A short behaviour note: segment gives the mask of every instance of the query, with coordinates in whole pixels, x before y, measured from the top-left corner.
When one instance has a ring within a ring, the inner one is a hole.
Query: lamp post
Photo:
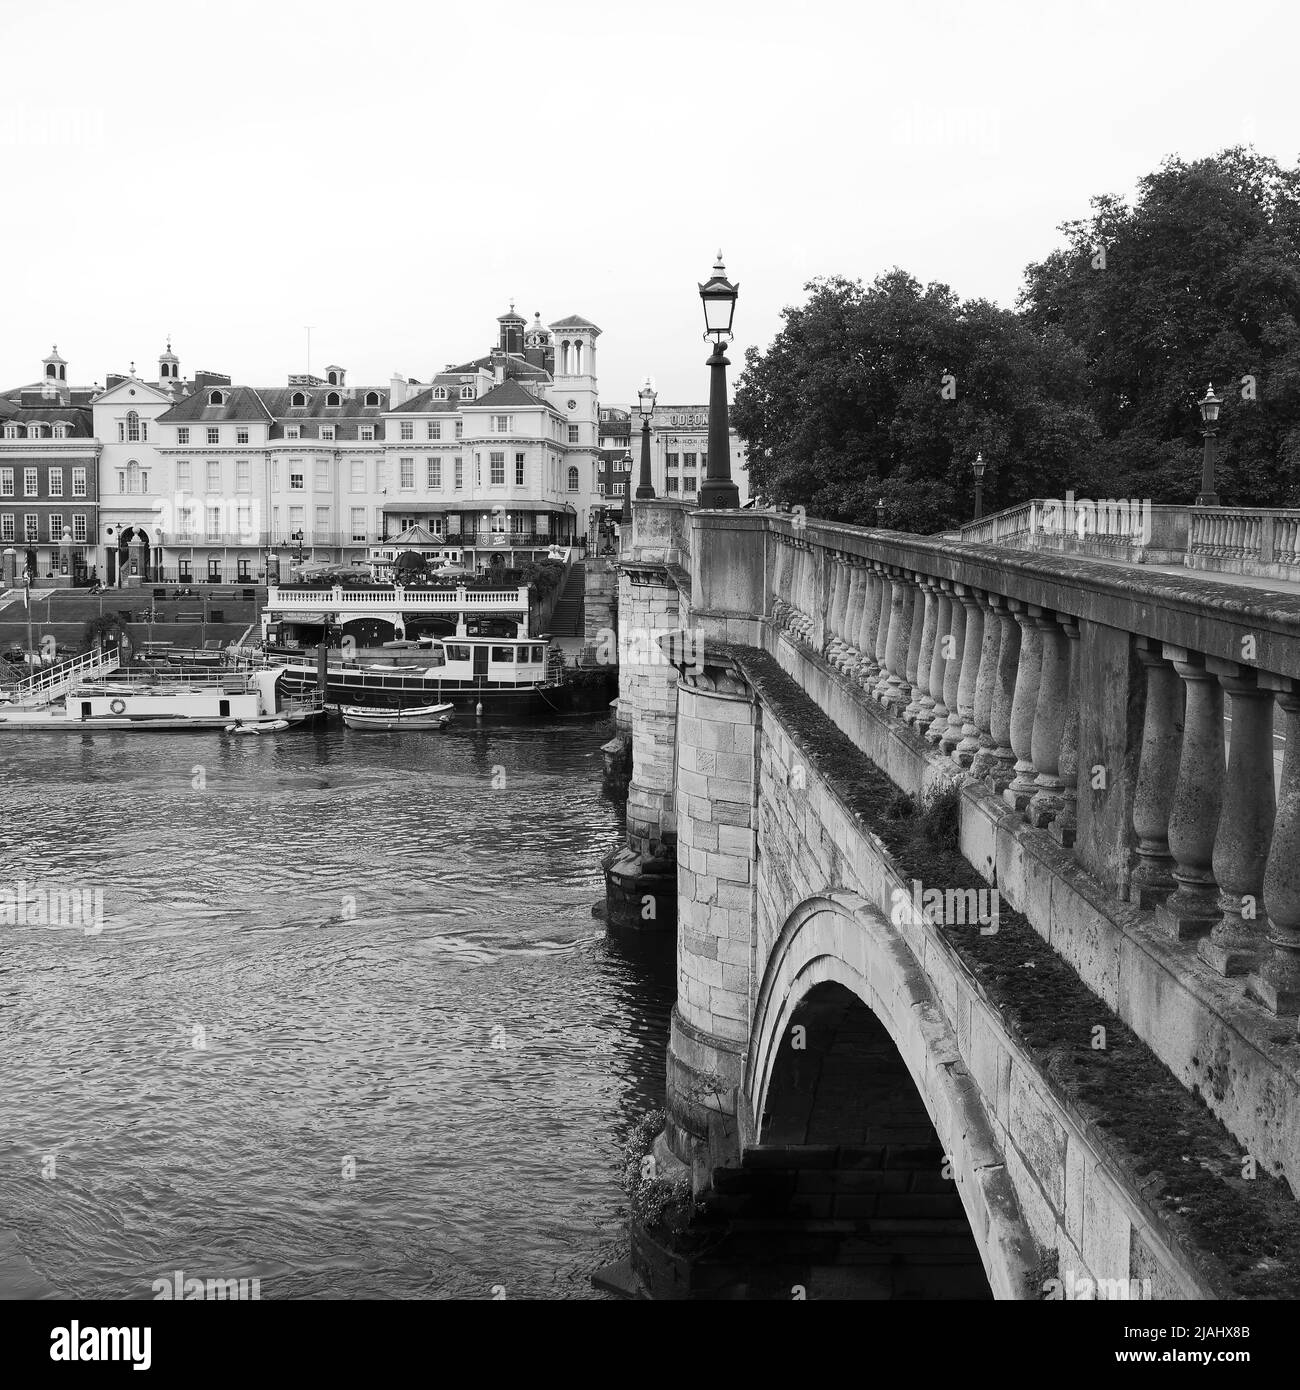
[[[699,506],[704,509],[734,509],[739,507],[739,491],[730,474],[730,451],[725,369],[730,364],[724,353],[723,342],[730,337],[738,286],[727,280],[720,250],[711,278],[699,286],[706,322],[705,338],[714,337],[714,349],[707,363],[711,373],[708,436],[708,463],[706,476],[699,492]]]
[[[1220,408],[1223,402],[1222,398],[1216,395],[1211,381],[1205,395],[1198,403],[1204,425],[1204,445],[1201,490],[1196,499],[1195,506],[1218,506],[1220,501],[1215,488],[1215,466],[1217,423]]]
[[[621,462],[624,466],[622,470],[626,475],[623,484],[623,492],[620,516],[620,524],[625,524],[630,527],[632,521],[631,500],[631,472],[632,456],[630,450],[626,450]]]
[[[877,527],[883,529],[885,522],[885,502],[882,496],[877,502],[875,507],[877,519]]]
[[[974,519],[978,520],[982,518],[983,496],[983,477],[987,465],[982,458],[982,452],[977,452],[977,459],[973,461],[971,466],[974,477],[975,490],[974,505]]]
[[[651,474],[650,429],[657,393],[649,376],[638,392],[638,407],[642,422],[640,477],[636,495],[637,499],[651,499],[655,497]]]

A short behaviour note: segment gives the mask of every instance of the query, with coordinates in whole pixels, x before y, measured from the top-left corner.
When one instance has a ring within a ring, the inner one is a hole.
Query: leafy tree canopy
[[[1226,501],[1260,505],[1300,505],[1300,251],[1300,172],[1236,147],[1189,165],[1175,158],[1141,181],[1133,207],[1110,195],[1092,199],[1092,216],[1061,227],[1067,244],[1031,266],[1015,312],[981,300],[961,301],[945,284],[922,285],[898,268],[869,285],[831,276],[808,283],[806,304],[785,309],[782,328],[766,353],[750,348],[736,389],[733,422],[748,446],[752,490],[769,501],[803,504],[812,515],[872,525],[877,497],[885,498],[888,525],[931,532],[970,517],[973,485],[969,462],[981,451],[988,464],[984,498],[989,511],[1039,495],[1142,496],[1158,502],[1191,501],[1200,480],[1200,420],[1194,404],[1212,379],[1226,400],[1220,427],[1219,491]]]

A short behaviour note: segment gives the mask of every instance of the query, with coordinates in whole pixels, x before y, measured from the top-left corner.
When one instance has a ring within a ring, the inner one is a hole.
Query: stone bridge
[[[1300,1040],[1300,754],[1300,597],[1091,560],[806,521],[775,513],[691,511],[671,501],[638,502],[620,574],[620,717],[633,749],[627,840],[607,861],[610,924],[677,928],[678,992],[667,1065],[668,1124],[655,1149],[660,1174],[687,1173],[713,1224],[708,1251],[665,1274],[652,1231],[633,1246],[643,1283],[677,1296],[940,1297],[1276,1297],[1300,1290]]]

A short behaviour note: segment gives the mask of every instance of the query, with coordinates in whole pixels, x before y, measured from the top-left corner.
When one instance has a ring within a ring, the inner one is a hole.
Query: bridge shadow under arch
[[[1031,1296],[1026,1275],[1037,1259],[1037,1246],[1026,1227],[978,1088],[962,1062],[954,1033],[925,973],[899,930],[861,898],[837,894],[806,901],[791,914],[773,945],[756,1004],[746,1068],[746,1099],[754,1142],[744,1153],[743,1168],[786,1173],[799,1210],[827,1222],[840,1235],[832,1264],[820,1271],[831,1296],[898,1298],[1020,1298]]]

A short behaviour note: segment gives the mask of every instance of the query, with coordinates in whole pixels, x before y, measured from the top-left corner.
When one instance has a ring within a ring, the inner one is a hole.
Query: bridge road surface
[[[1073,557],[1140,572],[1169,575],[1183,581],[1190,579],[1226,584],[1243,589],[1283,594],[1300,597],[1300,582],[1226,573],[1208,570],[1195,570],[1181,566],[1145,564],[1137,565],[1127,561],[1089,555]],[[1275,795],[1280,791],[1281,772],[1285,745],[1283,713],[1275,700],[1274,705],[1273,759],[1274,767]],[[1225,756],[1230,749],[1231,737],[1231,697],[1225,698]],[[1042,556],[1046,553],[1031,551],[1026,553]]]

